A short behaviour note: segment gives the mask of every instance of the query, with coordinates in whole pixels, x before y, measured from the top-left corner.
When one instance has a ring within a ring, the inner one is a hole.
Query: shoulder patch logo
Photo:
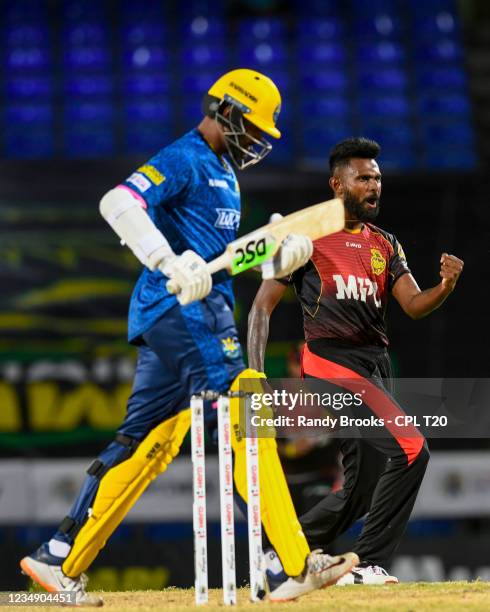
[[[238,230],[239,225],[240,221],[240,211],[235,209],[227,208],[217,208],[216,211],[218,216],[214,224],[215,227],[219,229]]]
[[[166,177],[162,174],[153,166],[148,164],[144,165],[137,169],[137,171],[143,174],[150,179],[152,183],[158,186],[166,180]]]
[[[401,245],[402,244],[398,244],[398,254],[401,259],[406,260],[406,257],[403,249]]]
[[[147,191],[147,190],[151,188],[151,183],[145,176],[138,172],[134,172],[126,181],[137,187],[139,191],[143,193]]]
[[[371,248],[371,266],[373,271],[375,275],[380,275],[385,271],[386,265],[386,260],[378,249]]]

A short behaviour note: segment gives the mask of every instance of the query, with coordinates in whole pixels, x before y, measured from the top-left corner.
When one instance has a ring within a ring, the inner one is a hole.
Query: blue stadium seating
[[[70,122],[75,122],[81,125],[85,123],[88,125],[97,123],[102,125],[103,124],[114,122],[115,116],[114,107],[109,100],[90,101],[73,99],[68,101],[65,107],[65,119]]]
[[[422,2],[419,0],[409,0],[409,5],[408,9],[411,15],[421,16],[422,15],[433,15],[442,12],[448,12],[452,14],[457,14],[456,0],[425,0]]]
[[[353,131],[352,124],[348,121],[343,121],[335,120],[329,121],[324,119],[322,122],[304,122],[301,134],[301,156],[307,160],[318,160],[327,163],[329,152],[333,145],[340,141],[353,135]]]
[[[109,49],[104,46],[86,45],[65,49],[63,60],[67,70],[80,71],[87,70],[100,72],[107,71],[110,67],[111,58]]]
[[[7,124],[14,123],[18,123],[23,125],[25,129],[29,130],[31,126],[35,126],[39,124],[47,124],[52,122],[54,117],[54,113],[52,105],[49,103],[37,103],[8,104],[6,108],[6,114]]]
[[[354,27],[353,30],[356,38],[361,39],[395,40],[400,38],[404,33],[404,22],[399,15],[392,11],[386,12],[371,12],[366,15],[356,15],[353,22]]]
[[[344,23],[336,17],[315,18],[300,19],[297,24],[298,45],[311,45],[313,41],[342,41],[344,36],[345,28]]]
[[[420,97],[420,108],[421,112],[424,117],[433,116],[445,116],[450,115],[469,116],[471,109],[468,97],[465,93],[453,92],[447,93],[423,94]]]
[[[83,0],[64,0],[61,4],[61,9],[63,16],[66,21],[70,21],[76,24],[92,20],[102,20],[105,16],[107,19],[107,4],[106,0],[91,1]]]
[[[345,70],[330,68],[311,68],[308,70],[304,70],[300,76],[301,90],[306,93],[311,92],[323,92],[340,93],[345,91],[349,84],[349,76]]]
[[[295,154],[294,129],[290,124],[280,123],[281,136],[280,140],[269,138],[273,147],[271,152],[262,163],[272,166],[293,163]]]
[[[392,149],[398,147],[413,147],[416,139],[415,131],[410,123],[398,120],[380,121],[379,119],[375,121],[365,117],[361,122],[361,133],[367,137],[372,138],[381,144],[382,149],[387,148]]]
[[[466,91],[468,83],[467,75],[460,65],[445,65],[441,66],[436,64],[435,66],[420,66],[417,76],[417,81],[420,86],[427,90],[436,90],[457,88],[462,91]]]
[[[18,157],[55,155],[55,143],[64,142],[62,154],[87,157],[119,154],[152,154],[184,129],[193,127],[201,118],[201,97],[220,74],[241,64],[270,74],[284,96],[279,126],[284,135],[266,164],[289,163],[300,157],[308,162],[326,163],[329,149],[336,141],[360,131],[377,139],[383,144],[382,160],[385,168],[397,171],[428,167],[440,170],[475,166],[475,145],[460,23],[455,0],[294,0],[287,5],[293,14],[269,12],[262,16],[228,20],[235,9],[228,0],[187,0],[183,2],[116,0],[1,0],[0,9],[4,47],[0,68],[0,86],[3,93],[3,154]],[[65,122],[56,121],[52,106],[55,101],[63,105]],[[454,142],[463,148],[462,154],[454,150]],[[117,3],[117,20],[112,14]]]
[[[286,25],[284,21],[278,18],[258,18],[256,19],[245,19],[241,20],[238,26],[238,40],[242,43],[252,44],[264,41],[269,41],[278,39],[284,41],[286,34]]]
[[[184,2],[179,2],[179,11],[185,18],[203,15],[207,17],[210,16],[221,17],[227,14],[227,9],[229,4],[228,0],[187,0]],[[157,0],[162,4],[161,0]]]
[[[364,63],[383,64],[387,65],[400,63],[406,59],[406,51],[404,47],[401,43],[393,41],[380,41],[382,42],[362,43],[358,46],[357,55],[358,60],[361,65]]]
[[[163,73],[158,72],[153,74],[139,74],[126,76],[123,81],[123,91],[125,95],[129,97],[134,96],[149,96],[165,94],[169,94],[172,88],[171,77],[167,73]]]
[[[462,47],[458,41],[448,38],[441,38],[436,41],[432,41],[417,45],[415,51],[415,59],[422,64],[428,62],[454,62],[462,59]]]
[[[285,44],[274,41],[273,43],[265,42],[261,42],[251,47],[244,46],[239,48],[239,52],[238,56],[240,64],[256,69],[260,71],[265,71],[272,67],[285,64],[288,58],[288,49]]]
[[[439,119],[434,121],[424,121],[422,125],[423,136],[427,144],[434,143],[443,146],[453,146],[457,143],[457,146],[462,146],[474,145],[474,130],[468,121],[456,121],[452,120],[445,122]]]
[[[459,146],[454,148],[434,146],[428,146],[425,152],[424,157],[425,167],[432,170],[449,170],[453,171],[472,170],[476,167],[477,161],[474,147],[470,146]]]
[[[144,44],[130,50],[126,50],[124,54],[124,68],[136,73],[165,71],[169,63],[169,52],[167,48],[161,45],[148,45]]]
[[[338,63],[343,64],[346,59],[346,53],[344,45],[342,43],[332,42],[317,42],[313,41],[309,44],[305,44],[298,49],[298,59],[301,64],[308,66],[313,63],[325,65],[329,64],[334,69]]]
[[[113,155],[115,151],[115,141],[113,127],[104,124],[86,125],[66,124],[64,135],[64,156],[70,158],[101,158]]]
[[[373,92],[386,90],[392,92],[399,91],[403,91],[407,89],[409,77],[406,70],[396,67],[392,68],[368,69],[361,67],[359,73],[359,83],[362,87],[373,91]]]
[[[47,20],[47,5],[45,0],[4,0],[3,4],[4,16],[6,22],[10,25],[20,22],[24,23],[29,22],[40,24],[39,23]]]
[[[182,75],[180,95],[184,94],[184,97],[196,98],[200,101],[202,96],[207,92],[210,87],[217,79],[221,74],[221,70],[215,70],[208,66],[206,69],[189,71]]]
[[[103,74],[68,74],[64,81],[64,92],[69,97],[107,97],[113,92],[114,84],[114,80],[111,75]]]
[[[172,121],[172,116],[167,97],[162,98],[149,101],[144,98],[136,99],[125,102],[124,107],[124,112],[126,120],[128,124],[134,124],[141,121],[141,124],[164,124]]]
[[[64,27],[62,34],[63,41],[65,45],[69,45],[74,47],[83,46],[81,47],[103,45],[106,40],[106,29],[103,22],[88,22],[84,23],[69,24]]]
[[[160,45],[165,43],[168,38],[168,31],[164,24],[144,21],[139,21],[136,23],[132,23],[122,26],[122,39],[124,48],[133,49],[145,44],[154,45],[152,44]]]
[[[324,95],[326,96],[309,96],[305,95],[300,101],[301,116],[308,118],[308,121],[318,118],[319,119],[328,120],[332,118],[336,118],[345,119],[349,117],[351,110],[348,99],[344,96]]]
[[[384,146],[379,157],[379,162],[383,172],[389,171],[392,172],[405,172],[417,169],[420,165],[420,161],[417,157],[413,148],[409,147],[405,147],[401,148],[397,146]]]
[[[413,25],[414,31],[418,38],[429,38],[432,40],[438,37],[444,37],[459,36],[460,33],[457,19],[455,15],[446,11],[442,11],[435,14],[420,15],[414,19]]]
[[[220,66],[224,65],[227,56],[225,47],[219,43],[209,44],[203,42],[186,44],[182,50],[182,59],[187,70],[197,70],[205,69],[209,67],[219,69]]]
[[[4,155],[9,158],[16,159],[28,159],[49,158],[53,156],[55,151],[54,140],[54,131],[51,122],[46,124],[30,125],[28,130],[23,125],[15,124],[7,124],[3,132],[4,150]]]
[[[6,91],[7,95],[10,100],[25,99],[32,99],[47,98],[53,95],[53,80],[51,75],[39,76],[31,75],[33,76],[22,76],[11,77],[6,80]]]
[[[411,111],[411,106],[409,98],[401,94],[391,95],[361,95],[359,101],[359,108],[362,116],[366,115],[373,118],[384,118],[388,120],[392,118],[407,117]]]
[[[225,39],[227,28],[224,21],[221,19],[199,15],[185,21],[181,28],[183,40],[196,42],[202,41],[215,42],[223,41]]]
[[[8,28],[5,37],[5,41],[8,47],[34,47],[48,45],[50,41],[50,28],[45,24],[29,23],[18,23]]]
[[[382,14],[395,15],[399,13],[404,4],[404,0],[371,0],[367,2],[364,0],[349,0],[350,5],[349,8],[352,15],[370,16],[375,15]]]
[[[28,71],[37,74],[46,73],[52,69],[52,57],[49,49],[45,47],[15,47],[6,49],[5,66],[7,73],[13,74],[17,74]]]
[[[296,14],[312,16],[329,16],[338,14],[339,10],[339,4],[338,0],[292,0],[292,6],[294,7]]]
[[[150,156],[154,154],[163,147],[170,143],[174,139],[175,135],[170,125],[159,125],[157,130],[154,126],[142,125],[127,125],[124,137],[124,149],[126,153]]]

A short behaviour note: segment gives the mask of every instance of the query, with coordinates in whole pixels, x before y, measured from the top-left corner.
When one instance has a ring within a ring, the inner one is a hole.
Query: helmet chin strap
[[[218,123],[222,125],[223,129],[223,133],[229,157],[236,167],[241,170],[256,164],[269,154],[272,149],[272,145],[264,138],[257,139],[247,132],[241,111],[235,105],[230,105],[230,111],[227,117],[224,115],[221,108],[216,111],[215,118]],[[245,147],[240,144],[240,137],[246,136],[250,146]]]

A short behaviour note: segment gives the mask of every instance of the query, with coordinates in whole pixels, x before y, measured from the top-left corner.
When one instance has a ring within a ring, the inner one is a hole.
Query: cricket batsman
[[[206,389],[221,392],[238,389],[240,378],[264,378],[263,374],[245,367],[233,317],[234,300],[231,280],[225,271],[211,277],[205,264],[219,255],[236,236],[240,219],[240,192],[233,165],[241,170],[259,162],[273,149],[266,137],[281,138],[276,124],[281,105],[280,93],[271,79],[253,70],[238,69],[225,74],[212,85],[202,103],[205,116],[198,126],[159,152],[114,189],[105,194],[100,203],[101,214],[144,266],[131,297],[128,325],[129,342],[139,347],[132,393],[127,404],[127,414],[113,441],[87,469],[87,476],[78,497],[51,540],[20,561],[23,572],[49,591],[76,591],[77,605],[103,605],[100,599],[85,593],[87,579],[84,573],[151,481],[164,471],[177,454],[190,425],[189,397]],[[269,592],[270,600],[290,600],[334,582],[355,566],[358,557],[351,553],[337,557],[311,552],[296,516],[273,440],[260,440],[262,522],[268,538],[286,573],[286,579]],[[306,263],[313,252],[310,238],[291,234],[274,257],[274,276],[282,279]],[[238,492],[246,502],[244,440],[233,439],[235,484]],[[232,420],[238,421],[238,399],[231,401]],[[179,289],[176,296],[169,291],[168,282]],[[209,412],[206,419],[215,425],[215,413]]]

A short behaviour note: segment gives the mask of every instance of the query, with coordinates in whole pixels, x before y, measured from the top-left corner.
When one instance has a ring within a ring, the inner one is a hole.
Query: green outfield
[[[475,582],[429,583],[414,583],[391,586],[360,586],[336,587],[313,593],[297,601],[283,604],[253,604],[247,601],[249,589],[240,589],[238,603],[234,609],[246,609],[271,607],[276,612],[291,611],[304,612],[330,610],[336,612],[378,611],[383,612],[421,612],[430,611],[459,612],[463,609],[482,612],[490,610],[490,582]],[[104,608],[127,612],[165,609],[174,612],[187,612],[194,607],[194,594],[192,590],[171,588],[160,591],[109,592],[102,594],[105,601]],[[210,604],[199,607],[208,612],[224,611],[221,590],[210,590]],[[23,605],[22,609],[33,612],[41,608]],[[59,607],[43,607],[42,610],[59,610]]]

